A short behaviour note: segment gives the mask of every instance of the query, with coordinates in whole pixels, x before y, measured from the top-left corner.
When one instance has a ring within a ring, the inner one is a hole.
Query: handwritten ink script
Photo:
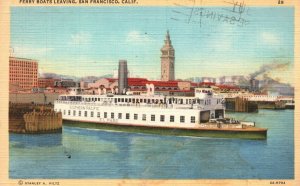
[[[197,24],[201,27],[204,21],[207,21],[219,23],[223,23],[232,25],[236,25],[242,27],[249,24],[249,20],[246,19],[248,14],[249,9],[243,1],[238,1],[232,0],[224,1],[225,5],[226,4],[230,6],[225,6],[221,8],[219,6],[218,8],[206,7],[201,6],[202,0],[199,4],[200,6],[196,6],[196,0],[186,0],[192,3],[192,6],[187,6],[183,4],[173,4],[177,7],[172,10],[173,13],[171,19],[177,21],[183,22],[189,24]]]

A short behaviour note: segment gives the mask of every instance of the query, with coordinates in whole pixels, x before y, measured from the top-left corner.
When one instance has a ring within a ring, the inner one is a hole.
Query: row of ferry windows
[[[78,112],[78,116],[82,116],[82,113],[84,117],[88,117],[88,111],[83,111],[85,112],[79,111]],[[161,122],[165,122],[166,120],[164,119],[166,119],[165,115],[160,115],[159,120]],[[170,116],[169,117],[169,122],[173,122],[175,121],[175,117],[176,116],[172,115]],[[150,121],[155,121],[156,119],[156,115],[152,114],[150,116]],[[180,116],[180,123],[184,123],[185,121],[185,116]],[[190,118],[190,122],[193,123],[195,123],[195,116],[191,116]],[[115,113],[111,112],[113,113],[110,113],[110,117],[111,119],[115,119]],[[122,119],[123,113],[118,113],[117,118],[118,119]],[[125,119],[130,119],[130,113],[125,113]],[[146,121],[147,116],[146,114],[142,114],[142,120],[145,121]],[[134,120],[138,120],[138,114],[133,114],[133,118]],[[104,112],[103,114],[104,118],[108,118],[108,112]],[[93,111],[90,112],[90,117],[95,117],[95,116]],[[76,116],[76,110],[73,110],[72,116]],[[95,113],[98,118],[100,118],[100,112],[96,112],[98,113]],[[71,110],[68,110],[68,115],[71,115]],[[66,115],[66,110],[65,111],[64,109],[63,114]]]
[[[160,103],[164,103],[166,102],[162,99],[144,99],[120,98],[83,98],[82,97],[83,101],[89,102],[102,101],[107,101],[111,102],[114,101],[114,103],[150,103],[156,103],[156,104]],[[211,104],[211,100],[191,99],[172,98],[168,98],[166,101],[170,102],[168,103],[184,104],[185,101],[185,104],[197,104],[195,103],[209,105]],[[74,101],[80,101],[81,99],[81,97],[72,97],[72,96],[67,99]],[[216,104],[221,103],[221,99],[218,99]],[[66,98],[62,98],[63,101]]]

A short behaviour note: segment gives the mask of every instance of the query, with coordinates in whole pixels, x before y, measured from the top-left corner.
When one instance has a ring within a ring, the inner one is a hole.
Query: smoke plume
[[[289,65],[289,62],[285,62],[279,61],[277,60],[270,64],[265,64],[260,67],[260,69],[253,73],[249,74],[250,79],[254,79],[258,78],[259,75],[260,77],[260,90],[263,92],[270,92],[277,93],[280,95],[294,95],[294,87],[287,83],[284,83],[280,82],[280,79],[275,79],[267,75],[273,71],[286,71]]]
[[[256,78],[257,76],[265,74],[274,70],[278,70],[287,68],[289,64],[289,62],[281,63],[274,62],[274,63],[269,64],[265,64],[261,66],[259,70],[251,74],[250,73],[250,78]]]
[[[290,84],[284,83],[282,83],[277,80],[274,79],[270,77],[266,74],[264,74],[263,79],[261,82],[261,91],[264,92],[271,92],[278,93],[280,95],[287,95],[291,96],[294,95],[294,86],[293,88]]]

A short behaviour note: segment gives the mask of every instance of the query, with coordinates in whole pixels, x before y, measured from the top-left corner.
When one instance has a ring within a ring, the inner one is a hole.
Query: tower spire
[[[167,30],[165,42],[166,45],[171,45],[170,35],[169,34],[169,30]]]
[[[172,45],[170,37],[169,30],[167,30],[166,37],[166,38],[164,41],[164,45],[161,49],[161,79],[162,81],[166,81],[175,80],[175,64],[174,66],[175,58],[175,51]]]

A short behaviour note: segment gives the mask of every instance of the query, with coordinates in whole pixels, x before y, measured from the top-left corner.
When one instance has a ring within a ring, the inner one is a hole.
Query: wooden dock
[[[236,97],[234,98],[226,98],[226,102],[225,103],[226,107],[226,111],[239,112],[248,112],[246,113],[258,112],[258,108],[259,108],[257,103],[255,102],[250,101],[246,98],[240,97]]]
[[[55,113],[50,105],[46,105],[24,104],[10,104],[9,107],[9,132],[20,133],[44,133],[61,132],[62,126],[62,114],[60,113]]]

